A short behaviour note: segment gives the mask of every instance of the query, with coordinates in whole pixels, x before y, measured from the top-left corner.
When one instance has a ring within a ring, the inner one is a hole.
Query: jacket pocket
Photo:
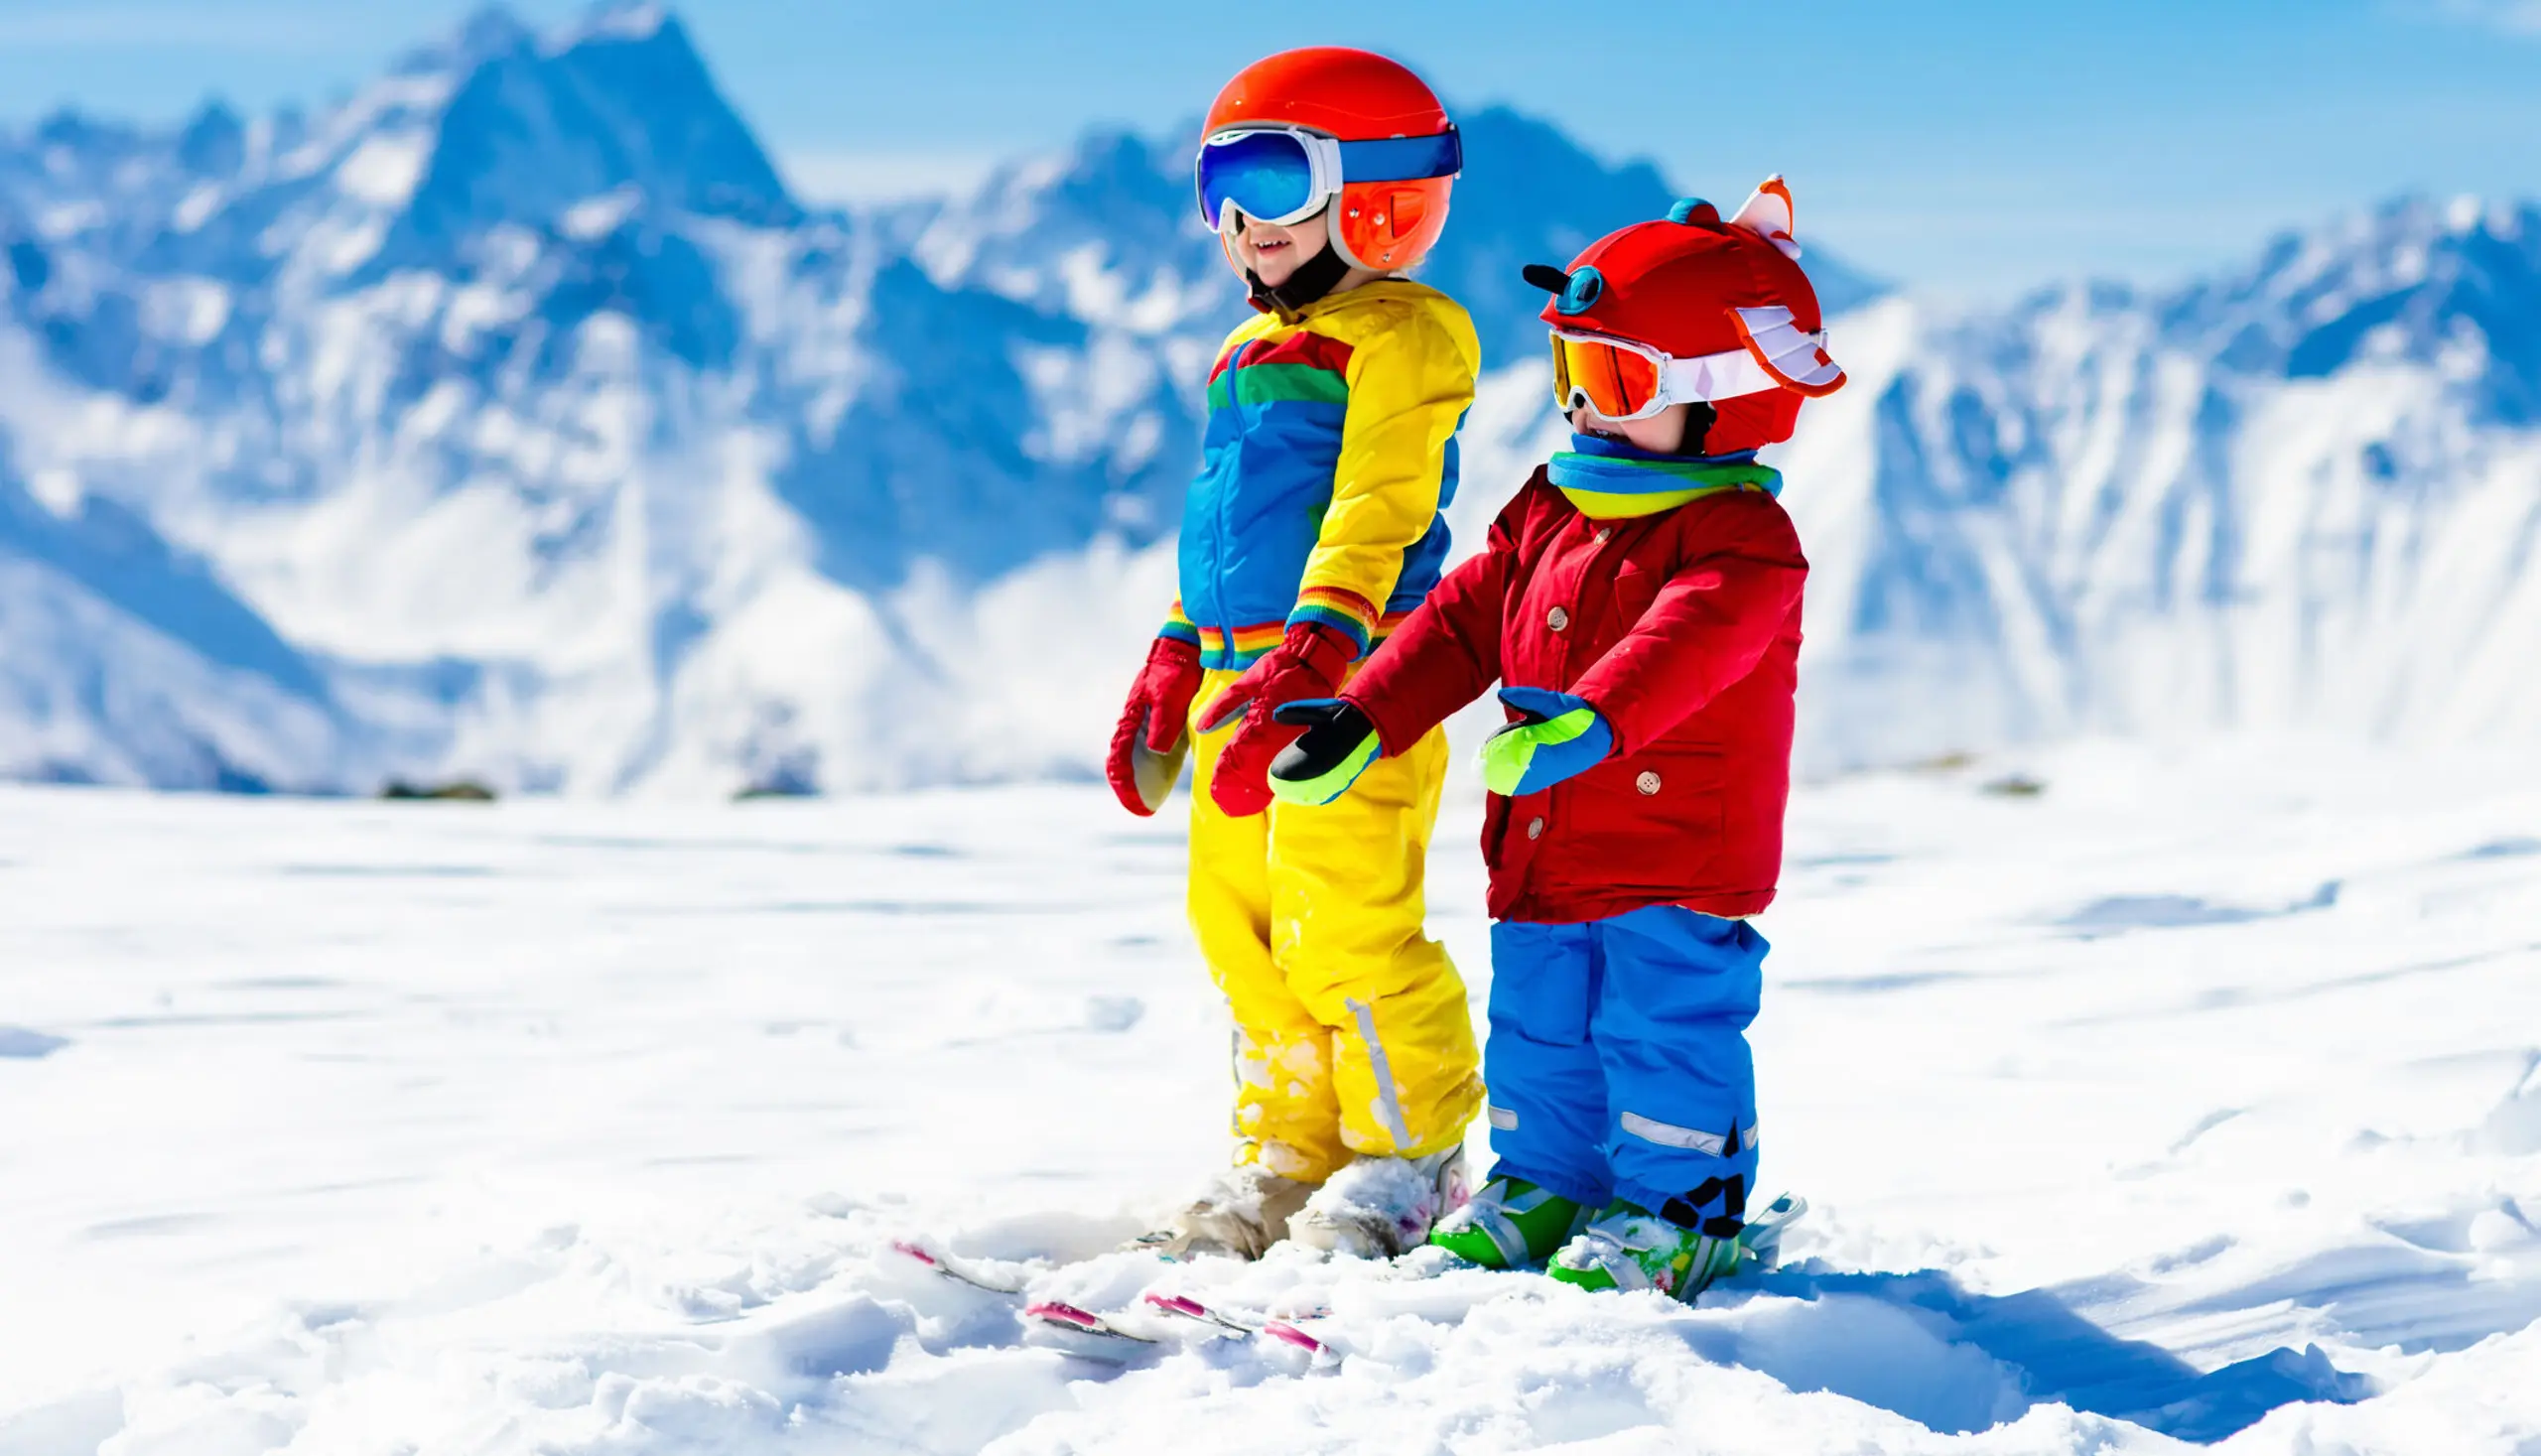
[[[1639,563],[1625,561],[1618,565],[1611,578],[1610,597],[1613,610],[1613,633],[1618,636],[1630,630],[1655,603],[1658,595],[1667,580],[1667,576]]]
[[[1580,888],[1607,887],[1674,895],[1700,887],[1723,852],[1727,812],[1726,759],[1717,751],[1660,746],[1603,765],[1578,778],[1571,805],[1572,824],[1594,847],[1571,859],[1567,879]]]

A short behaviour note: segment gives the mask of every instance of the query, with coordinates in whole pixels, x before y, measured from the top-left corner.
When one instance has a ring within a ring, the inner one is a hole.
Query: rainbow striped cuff
[[[1248,666],[1281,643],[1286,633],[1286,624],[1281,621],[1237,627],[1232,634],[1204,625],[1197,629],[1203,665],[1213,669],[1240,669]]]
[[[1184,612],[1181,601],[1177,598],[1173,604],[1165,623],[1158,631],[1157,636],[1198,645],[1202,641],[1200,630]]]
[[[1337,630],[1352,640],[1359,656],[1365,656],[1379,635],[1384,614],[1364,596],[1344,589],[1328,587],[1308,587],[1303,590],[1285,624],[1317,623]]]

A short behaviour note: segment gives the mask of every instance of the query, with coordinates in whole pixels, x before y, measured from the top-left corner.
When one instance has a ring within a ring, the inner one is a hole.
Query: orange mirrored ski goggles
[[[1605,337],[1557,331],[1551,332],[1554,390],[1558,405],[1565,413],[1585,405],[1606,418],[1620,421],[1644,418],[1662,411],[1669,402],[1664,386],[1668,356],[1653,347]]]
[[[1810,396],[1829,392],[1842,382],[1841,371],[1822,355],[1824,332],[1803,333],[1794,327],[1787,309],[1738,310],[1740,331],[1750,346],[1689,358],[1675,357],[1650,345],[1604,335],[1559,330],[1550,331],[1556,406],[1566,413],[1584,406],[1611,420],[1628,421],[1651,417],[1674,403],[1726,400],[1783,386]],[[1789,373],[1758,354],[1768,346],[1793,354],[1801,373]]]

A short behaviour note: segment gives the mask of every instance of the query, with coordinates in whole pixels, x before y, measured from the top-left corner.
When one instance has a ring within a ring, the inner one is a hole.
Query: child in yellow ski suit
[[[1464,1196],[1462,1139],[1482,1096],[1465,987],[1442,947],[1424,936],[1423,870],[1448,751],[1440,731],[1372,767],[1338,804],[1300,812],[1270,804],[1267,765],[1294,734],[1269,718],[1284,702],[1333,696],[1366,653],[1437,584],[1449,544],[1441,511],[1456,487],[1455,432],[1471,402],[1480,349],[1467,314],[1439,292],[1399,277],[1438,235],[1458,155],[1456,133],[1426,86],[1401,66],[1364,52],[1322,47],[1274,56],[1238,75],[1212,107],[1198,171],[1202,203],[1261,313],[1231,333],[1211,370],[1203,465],[1188,492],[1179,545],[1180,596],[1129,698],[1113,746],[1109,775],[1128,808],[1151,814],[1170,788],[1183,745],[1196,743],[1188,907],[1198,943],[1236,1020],[1235,1166],[1147,1245],[1254,1257],[1281,1237],[1371,1257],[1400,1253]]]

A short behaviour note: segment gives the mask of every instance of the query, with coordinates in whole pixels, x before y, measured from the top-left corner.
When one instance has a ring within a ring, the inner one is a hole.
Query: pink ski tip
[[[1096,1316],[1084,1310],[1062,1302],[1048,1301],[1029,1304],[1025,1311],[1027,1317],[1068,1325],[1083,1330],[1099,1330],[1103,1322]]]
[[[1319,1340],[1295,1326],[1284,1321],[1273,1320],[1266,1323],[1262,1328],[1262,1333],[1311,1353],[1322,1353],[1326,1347]]]
[[[1144,1302],[1153,1307],[1168,1312],[1193,1318],[1208,1319],[1208,1312],[1204,1306],[1185,1296],[1149,1293],[1144,1296]]]
[[[894,1241],[891,1246],[894,1251],[913,1258],[930,1266],[939,1266],[940,1260],[924,1248],[914,1243],[905,1241]]]

